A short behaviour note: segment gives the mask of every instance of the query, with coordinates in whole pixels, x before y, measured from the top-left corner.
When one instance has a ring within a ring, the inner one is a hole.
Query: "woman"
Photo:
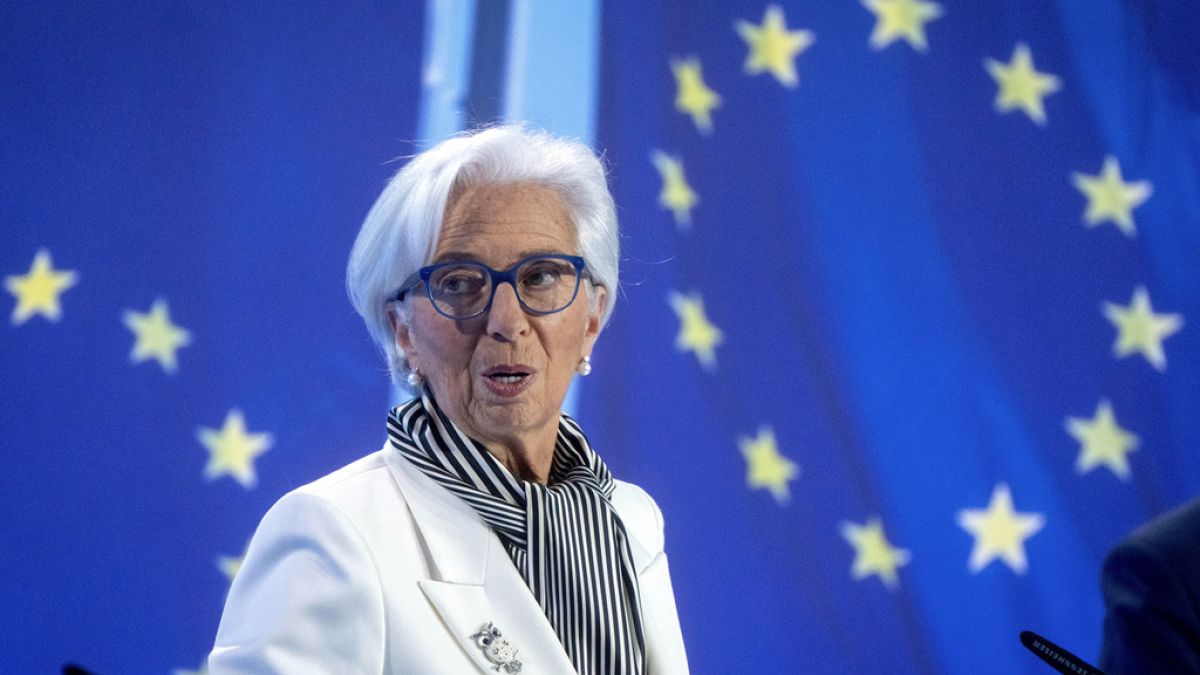
[[[387,357],[394,381],[413,390],[415,398],[391,411],[384,448],[284,497],[264,516],[230,591],[209,664],[210,672],[447,673],[686,673],[687,667],[663,546],[661,513],[645,491],[612,478],[574,421],[560,411],[573,374],[588,374],[593,343],[612,312],[619,257],[615,213],[600,162],[586,146],[513,127],[495,127],[446,141],[415,157],[394,177],[367,216],[351,254],[348,272],[349,295]]]

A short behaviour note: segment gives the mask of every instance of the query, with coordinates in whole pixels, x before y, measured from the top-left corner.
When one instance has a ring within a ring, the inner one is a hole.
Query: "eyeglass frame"
[[[438,263],[422,267],[408,277],[393,297],[394,301],[403,302],[406,294],[420,283],[425,287],[425,295],[434,309],[442,316],[455,321],[469,320],[485,314],[489,311],[494,301],[495,294],[501,283],[507,283],[512,287],[519,304],[526,313],[536,316],[544,316],[564,311],[575,302],[582,280],[586,277],[590,282],[591,276],[584,257],[557,253],[545,253],[532,255],[517,261],[507,269],[499,271],[481,262],[473,260],[457,260]],[[526,304],[517,286],[516,270],[530,261],[547,258],[566,261],[574,267],[576,280],[571,298],[560,308],[548,311],[535,310]],[[465,316],[453,316],[441,310],[433,297],[429,281],[433,273],[442,268],[465,265],[481,268],[488,273],[491,288],[487,303],[478,312]]]

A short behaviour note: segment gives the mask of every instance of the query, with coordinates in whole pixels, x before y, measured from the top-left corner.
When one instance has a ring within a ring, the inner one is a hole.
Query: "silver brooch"
[[[518,652],[508,641],[503,638],[499,629],[494,626],[492,622],[488,622],[479,632],[471,636],[483,651],[487,660],[493,664],[493,670],[500,671],[502,667],[506,673],[521,673],[522,664],[516,657]]]

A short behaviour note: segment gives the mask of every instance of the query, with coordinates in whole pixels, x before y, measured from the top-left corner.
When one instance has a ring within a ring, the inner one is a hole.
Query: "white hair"
[[[409,366],[402,349],[397,345],[389,313],[393,307],[400,321],[409,320],[403,303],[393,302],[400,285],[421,267],[430,264],[439,239],[445,210],[452,196],[471,186],[534,183],[551,189],[559,195],[573,223],[578,245],[594,284],[609,289],[600,322],[601,329],[612,314],[618,280],[619,240],[615,209],[601,161],[587,145],[514,125],[487,127],[450,138],[415,156],[391,179],[364,220],[350,255],[347,272],[347,288],[352,304],[364,320],[373,339],[385,353],[392,380],[405,389]],[[594,308],[596,295],[588,284],[588,294]]]

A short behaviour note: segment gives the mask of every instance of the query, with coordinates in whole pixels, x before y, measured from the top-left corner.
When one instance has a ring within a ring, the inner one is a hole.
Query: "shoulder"
[[[1200,570],[1195,563],[1195,551],[1200,548],[1200,501],[1195,501],[1155,519],[1137,529],[1110,552],[1104,563],[1101,585],[1106,607],[1101,666],[1110,672],[1200,672],[1200,656],[1192,647],[1200,630]]]
[[[1169,562],[1181,562],[1194,560],[1196,550],[1200,549],[1200,500],[1195,500],[1174,510],[1159,516],[1134,531],[1118,546],[1118,550],[1134,548],[1153,553]]]
[[[282,497],[277,504],[291,502],[314,502],[321,503],[351,515],[369,505],[378,504],[378,497],[389,494],[395,495],[395,488],[384,453],[381,449],[367,455],[320,478],[297,488]]]
[[[333,672],[382,671],[379,646],[384,641],[384,587],[373,557],[367,520],[354,516],[362,500],[349,497],[353,491],[371,492],[376,461],[369,456],[314,482],[288,493],[270,508],[257,528],[229,591],[209,662],[210,672],[307,672],[318,662]]]
[[[1138,528],[1115,547],[1106,558],[1103,571],[1106,581],[1114,578],[1145,577],[1148,584],[1157,579],[1162,582],[1162,574],[1172,575],[1186,585],[1195,587],[1195,592],[1200,595],[1200,569],[1194,565],[1195,552],[1200,549],[1200,500],[1195,500],[1156,518]]]
[[[645,547],[652,555],[662,551],[664,547],[664,525],[662,513],[657,504],[649,494],[638,485],[616,479],[612,499],[612,503],[627,531]]]
[[[264,516],[255,536],[303,533],[319,541],[339,538],[334,532],[369,546],[379,538],[380,523],[386,522],[396,526],[408,513],[404,499],[393,480],[384,452],[376,451],[314,481],[290,491],[277,500]]]
[[[367,455],[320,478],[296,489],[292,492],[310,495],[334,501],[346,500],[357,491],[387,478],[388,470],[382,449]]]

